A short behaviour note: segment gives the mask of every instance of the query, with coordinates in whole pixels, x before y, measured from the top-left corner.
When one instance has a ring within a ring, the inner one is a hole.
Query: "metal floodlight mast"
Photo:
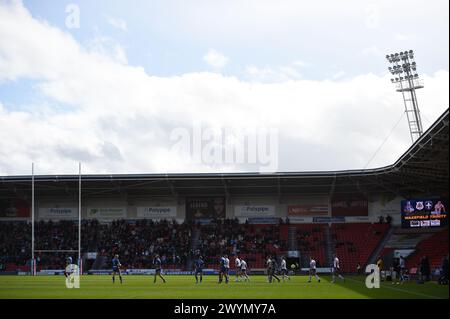
[[[423,131],[422,123],[415,90],[418,89],[423,88],[423,84],[419,77],[414,59],[414,53],[412,49],[408,51],[403,51],[398,53],[386,55],[386,58],[390,64],[388,68],[389,71],[393,76],[390,81],[395,84],[397,92],[401,92],[403,97],[406,112],[410,131],[411,139],[413,143],[422,135]]]

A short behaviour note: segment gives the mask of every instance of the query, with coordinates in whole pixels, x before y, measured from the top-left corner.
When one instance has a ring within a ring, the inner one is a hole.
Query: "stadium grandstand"
[[[204,255],[207,269],[217,269],[220,254],[244,257],[253,271],[263,271],[267,256],[287,256],[289,265],[307,268],[310,256],[316,259],[319,268],[330,268],[333,253],[339,256],[343,270],[348,273],[358,272],[357,265],[364,266],[383,258],[386,272],[393,259],[400,255],[406,256],[411,275],[417,272],[421,258],[428,256],[432,270],[439,268],[442,260],[448,253],[449,110],[448,110],[393,164],[382,168],[339,171],[296,172],[265,174],[253,173],[205,174],[172,174],[82,175],[81,252],[84,273],[108,270],[111,254],[120,254],[122,264],[129,270],[150,269],[153,255],[160,254],[164,268],[182,272],[192,270],[194,257],[199,254]],[[34,178],[35,208],[35,255],[37,272],[63,269],[66,255],[78,250],[78,215],[79,175],[41,175]],[[32,176],[1,176],[0,181],[0,271],[8,274],[31,271],[31,210]],[[412,200],[421,208],[428,202],[444,206],[439,219],[431,213],[438,222],[411,219],[401,205],[410,205]]]

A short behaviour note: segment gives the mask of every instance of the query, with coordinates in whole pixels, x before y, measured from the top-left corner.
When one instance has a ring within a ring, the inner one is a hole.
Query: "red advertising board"
[[[23,200],[1,200],[0,198],[0,217],[8,217],[12,218],[17,217],[30,217],[30,205],[27,201]]]
[[[310,204],[308,205],[289,205],[288,208],[288,216],[324,216],[328,215],[328,205],[322,204],[313,205],[315,204]]]
[[[331,212],[332,216],[368,216],[368,200],[363,198],[356,198],[352,199],[333,199],[331,206]]]

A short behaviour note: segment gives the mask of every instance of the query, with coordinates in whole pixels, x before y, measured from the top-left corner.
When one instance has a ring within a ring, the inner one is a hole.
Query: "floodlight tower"
[[[419,109],[415,90],[418,89],[423,88],[423,83],[419,78],[419,76],[416,70],[416,63],[414,60],[414,54],[413,50],[387,55],[386,58],[391,65],[388,69],[395,78],[391,78],[391,82],[395,85],[397,92],[401,92],[403,97],[412,143],[414,143],[423,133],[422,123]]]

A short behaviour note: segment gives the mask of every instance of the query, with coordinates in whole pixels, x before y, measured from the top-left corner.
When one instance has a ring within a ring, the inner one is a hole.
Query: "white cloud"
[[[346,72],[342,70],[341,70],[337,72],[333,75],[333,79],[336,80],[341,78],[345,76],[346,74]]]
[[[302,79],[302,73],[298,70],[301,68],[309,67],[311,64],[298,60],[286,65],[275,67],[266,66],[264,67],[259,67],[252,65],[246,67],[244,71],[244,76],[248,79],[252,81],[260,82],[265,83],[270,83],[283,82]]]
[[[128,29],[126,21],[120,18],[115,18],[110,16],[106,16],[106,19],[109,24],[118,29],[123,31],[127,31]]]
[[[407,41],[411,42],[415,40],[416,37],[410,34],[400,33],[395,33],[394,38],[399,41]]]
[[[229,58],[224,55],[221,53],[213,49],[209,49],[203,58],[206,63],[215,68],[220,68],[218,69],[225,67],[228,62],[229,62]]]
[[[292,65],[298,67],[303,68],[307,68],[311,66],[311,64],[307,62],[301,60],[297,60],[293,62]]]
[[[85,173],[120,173],[221,171],[252,170],[251,165],[233,165],[216,167],[209,165],[198,165],[171,150],[170,134],[174,128],[189,128],[198,121],[211,128],[226,127],[233,129],[262,126],[279,128],[280,170],[345,169],[363,167],[397,120],[403,109],[401,96],[391,86],[388,75],[383,77],[370,74],[349,78],[344,81],[313,81],[302,79],[298,69],[290,65],[273,69],[269,68],[248,67],[248,72],[257,77],[285,76],[275,81],[246,81],[212,72],[192,73],[169,77],[157,77],[146,73],[143,68],[131,66],[103,41],[97,46],[83,47],[68,34],[42,21],[34,19],[20,3],[6,4],[1,3],[0,11],[0,81],[20,81],[25,78],[35,78],[37,93],[54,105],[68,105],[64,111],[37,104],[32,111],[14,111],[2,106],[0,97],[0,174],[28,174],[31,161],[37,162],[37,173],[76,173],[76,162],[82,161]],[[441,71],[434,74],[424,75],[425,89],[419,90],[418,95],[423,114],[432,121],[448,107],[449,71]],[[409,135],[405,120],[371,164],[377,166],[392,163],[409,146]]]
[[[88,45],[89,51],[99,54],[106,57],[106,56],[111,58],[116,61],[123,64],[127,64],[128,62],[127,56],[125,51],[123,47],[112,38],[104,36],[96,36],[90,41]]]
[[[249,80],[254,81],[266,83],[280,82],[284,82],[290,79],[287,75],[272,68],[267,66],[263,68],[252,65],[245,68],[244,74]]]
[[[372,55],[378,57],[383,57],[387,54],[383,52],[376,46],[374,45],[372,46],[370,46],[363,49],[362,52],[365,55]]]
[[[371,4],[366,7],[365,14],[366,12],[365,21],[365,26],[369,29],[376,29],[380,28],[380,7],[374,4]]]

